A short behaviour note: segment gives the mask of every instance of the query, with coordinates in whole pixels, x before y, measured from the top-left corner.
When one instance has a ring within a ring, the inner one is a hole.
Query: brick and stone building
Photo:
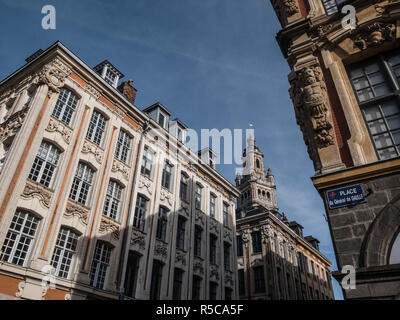
[[[312,178],[315,187],[324,201],[339,270],[334,275],[340,281],[344,275],[340,272],[344,266],[352,266],[356,272],[356,288],[343,291],[346,299],[400,299],[400,105],[399,101],[400,77],[400,0],[373,1],[369,0],[343,1],[335,0],[270,0],[282,27],[277,36],[277,41],[291,69],[289,76],[290,92],[298,125],[302,131],[307,150],[315,168],[315,174]],[[357,192],[357,197],[336,201],[337,188],[344,188],[345,193]],[[354,12],[355,29],[347,26]]]
[[[142,111],[135,106],[136,91],[131,80],[118,84],[123,74],[107,60],[91,69],[59,41],[47,49],[36,52],[22,67],[0,82],[0,250],[0,299],[236,299],[236,282],[234,205],[239,192],[208,163],[184,144],[187,127],[180,119],[169,120],[171,112],[159,102]]]
[[[303,238],[303,227],[295,221],[289,221],[284,213],[279,212],[276,197],[276,187],[273,174],[270,169],[265,170],[262,151],[254,143],[254,137],[251,136],[243,155],[243,175],[236,175],[236,185],[240,192],[236,210],[237,235],[238,275],[239,297],[243,299],[258,300],[334,300],[330,270],[331,262],[319,252],[318,240],[310,236]]]

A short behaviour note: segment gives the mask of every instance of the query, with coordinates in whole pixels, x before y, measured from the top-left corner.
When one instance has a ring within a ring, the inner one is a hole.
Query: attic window
[[[161,113],[160,112],[158,122],[163,128],[164,126],[165,120],[165,116]]]
[[[178,140],[181,142],[183,142],[183,138],[182,131],[179,127],[178,129],[178,135],[177,133],[178,137]]]
[[[339,5],[340,5],[348,1],[349,0],[323,0],[323,2],[327,15],[331,15],[337,13],[339,10]]]
[[[115,80],[117,76],[112,70],[109,69],[111,68],[107,68],[106,75],[105,73],[105,78],[104,78],[106,82],[110,83],[109,84],[114,86],[115,84]]]

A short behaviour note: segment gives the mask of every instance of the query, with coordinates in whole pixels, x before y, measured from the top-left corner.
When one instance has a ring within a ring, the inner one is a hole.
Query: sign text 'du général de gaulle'
[[[344,187],[328,190],[325,193],[329,208],[334,209],[342,207],[354,205],[366,202],[366,197],[362,185],[358,184],[356,185],[346,186]]]

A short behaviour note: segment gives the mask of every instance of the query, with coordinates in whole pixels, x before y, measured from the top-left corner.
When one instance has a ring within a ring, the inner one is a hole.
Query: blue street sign
[[[329,190],[325,192],[326,198],[330,209],[334,209],[338,208],[367,202],[364,191],[362,185],[358,184],[334,189]]]

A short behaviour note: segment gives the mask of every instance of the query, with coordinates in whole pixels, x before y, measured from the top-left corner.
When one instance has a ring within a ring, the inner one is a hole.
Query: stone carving
[[[112,232],[112,235],[114,239],[118,240],[119,238],[119,232],[120,228],[118,224],[110,219],[108,219],[102,216],[99,229],[100,233],[104,233],[110,231]]]
[[[197,210],[196,208],[195,215],[195,222],[197,222],[201,224],[203,227],[204,225],[204,220],[205,216],[203,212],[201,210]]]
[[[180,263],[184,266],[186,266],[186,253],[184,251],[178,250],[177,250],[175,259],[175,263]]]
[[[224,237],[225,241],[226,239],[230,241],[231,243],[232,239],[232,235],[231,230],[230,230],[226,228],[224,228]]]
[[[88,84],[85,90],[90,94],[93,95],[96,99],[97,101],[100,98],[101,94],[101,93],[90,84]]]
[[[177,211],[184,214],[187,216],[189,216],[189,208],[187,204],[183,201],[181,201],[181,206],[179,210]]]
[[[64,214],[67,217],[71,217],[76,216],[78,217],[80,222],[84,225],[87,225],[88,221],[88,211],[84,210],[84,209],[77,205],[72,204],[68,204],[66,210]]]
[[[287,18],[292,16],[295,14],[300,12],[300,10],[297,3],[297,0],[272,0],[272,4],[275,10],[279,20],[281,22],[282,26]]]
[[[193,265],[193,271],[202,275],[204,274],[204,262],[200,259],[195,257],[195,259]]]
[[[122,119],[124,119],[126,115],[126,113],[120,108],[116,106],[114,106],[113,114],[114,113],[118,117]]]
[[[249,246],[250,238],[251,238],[250,233],[251,232],[247,229],[245,229],[243,230],[241,235],[244,246],[247,247]]]
[[[103,152],[99,147],[92,143],[86,140],[85,139],[84,144],[82,150],[83,153],[90,153],[94,154],[96,161],[100,164],[102,163],[103,157]]]
[[[332,30],[333,26],[333,24],[328,24],[326,25],[322,25],[318,26],[317,31],[319,36],[323,36],[328,33],[328,32]]]
[[[40,204],[45,208],[49,208],[50,207],[51,193],[48,192],[43,188],[37,185],[27,183],[25,187],[22,194],[21,193],[22,198],[28,199],[32,198],[36,198],[38,199]]]
[[[19,130],[24,122],[25,119],[28,111],[28,109],[23,109],[10,116],[5,122],[0,125],[0,141],[3,141],[9,137],[10,137],[16,134]]]
[[[219,234],[219,225],[218,221],[213,218],[211,218],[210,221],[210,226],[209,228],[211,233],[214,230],[215,233],[218,234]]]
[[[396,36],[396,26],[393,24],[385,24],[377,22],[366,27],[361,30],[359,35],[354,38],[354,43],[360,50],[364,50],[371,46],[376,46],[381,44],[386,41],[391,41],[395,40]]]
[[[134,246],[137,245],[138,245],[140,249],[144,250],[145,248],[145,235],[142,233],[138,231],[133,231],[131,237],[131,239],[130,244]]]
[[[331,122],[331,118],[328,106],[328,101],[326,91],[326,86],[323,77],[321,68],[317,65],[313,65],[297,71],[295,79],[292,79],[291,84],[290,94],[294,104],[297,123],[298,123],[303,133],[304,139],[309,148],[308,150],[312,159],[314,159],[314,155],[311,151],[312,147],[308,141],[310,138],[314,141],[317,148],[325,148],[334,144],[334,138],[333,127]],[[309,137],[309,134],[306,130],[305,122],[311,121],[312,125],[312,137]]]
[[[64,296],[64,300],[72,300],[72,297],[70,293],[68,293]]]
[[[233,276],[232,272],[228,271],[225,271],[225,277],[224,281],[226,285],[231,285],[232,287],[234,283]]]
[[[25,286],[25,281],[22,281],[18,283],[18,290],[19,290],[16,294],[15,292],[15,296],[20,298],[22,297]]]
[[[48,96],[50,98],[52,93],[59,93],[60,89],[64,86],[65,80],[71,73],[71,69],[68,67],[57,58],[51,62],[43,67],[39,74],[39,83],[45,84],[49,87]]]
[[[261,226],[261,230],[262,238],[264,243],[269,239],[273,237],[273,231],[272,227],[268,224]]]
[[[210,267],[210,278],[214,278],[214,279],[218,280],[220,279],[219,275],[219,271],[217,266],[213,265],[211,266]]]
[[[172,205],[173,203],[172,194],[166,189],[162,188],[160,194],[160,200],[163,201],[167,201],[169,205],[173,206]]]
[[[46,131],[51,132],[56,132],[60,133],[64,141],[68,144],[69,144],[71,140],[72,130],[69,129],[63,124],[59,121],[53,118],[50,118],[50,120],[46,129]]]
[[[129,178],[129,170],[127,166],[120,161],[116,159],[114,159],[111,171],[114,172],[118,172],[118,171],[122,172],[124,179],[128,180]],[[139,183],[139,189],[140,187],[140,181]]]
[[[155,246],[154,253],[156,256],[160,256],[165,259],[167,258],[167,245],[164,243],[160,241],[156,240],[156,244]]]

